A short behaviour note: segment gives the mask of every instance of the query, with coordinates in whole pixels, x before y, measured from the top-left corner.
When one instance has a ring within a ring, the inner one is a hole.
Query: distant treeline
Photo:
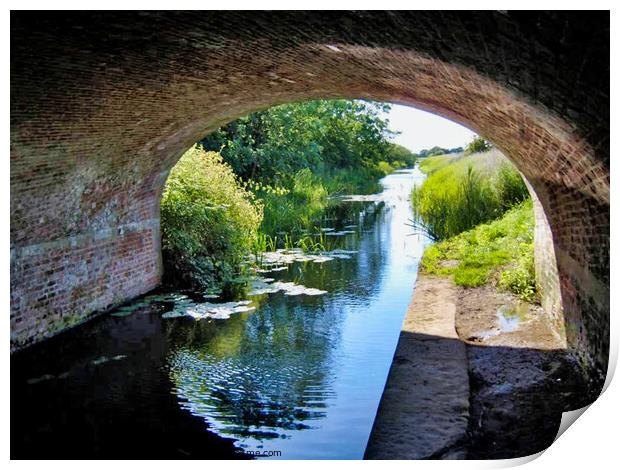
[[[452,154],[459,154],[463,153],[466,155],[483,152],[492,149],[493,145],[483,137],[475,135],[465,148],[461,147],[450,148],[446,148],[435,146],[429,149],[424,149],[414,155],[417,158],[423,158],[443,155]]]
[[[429,149],[424,149],[414,155],[419,158],[424,158],[428,157],[448,154],[461,153],[464,151],[464,147],[446,148],[441,147],[435,146]]]

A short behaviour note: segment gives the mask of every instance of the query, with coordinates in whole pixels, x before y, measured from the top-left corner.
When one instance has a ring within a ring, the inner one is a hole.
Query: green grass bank
[[[456,284],[465,287],[475,287],[490,283],[502,290],[513,292],[523,301],[536,302],[538,298],[534,268],[534,220],[532,202],[526,187],[519,173],[499,151],[493,149],[486,152],[467,155],[446,155],[422,159],[419,168],[429,176],[422,185],[412,191],[412,204],[415,216],[414,224],[424,229],[437,242],[426,249],[423,257],[422,266],[423,271],[432,274],[451,276]]]

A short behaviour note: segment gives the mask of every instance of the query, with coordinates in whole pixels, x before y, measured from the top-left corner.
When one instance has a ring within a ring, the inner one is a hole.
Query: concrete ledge
[[[395,355],[365,455],[365,459],[461,459],[466,457],[465,444],[468,425],[469,395],[468,365],[465,345],[458,338],[455,328],[455,320],[457,289],[450,279],[434,278],[419,274],[413,299],[406,314]]]

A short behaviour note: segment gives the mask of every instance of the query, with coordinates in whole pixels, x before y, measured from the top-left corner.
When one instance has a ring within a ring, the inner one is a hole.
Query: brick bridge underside
[[[11,338],[12,350],[42,339],[157,286],[161,279],[159,199],[167,174],[183,152],[200,138],[232,119],[280,103],[319,98],[363,98],[411,105],[459,122],[491,140],[522,171],[536,194],[552,233],[547,254],[549,277],[540,272],[545,292],[557,292],[568,343],[592,378],[606,372],[609,344],[609,237],[610,205],[609,138],[609,13],[417,12],[211,12],[41,13],[13,12],[11,19]]]

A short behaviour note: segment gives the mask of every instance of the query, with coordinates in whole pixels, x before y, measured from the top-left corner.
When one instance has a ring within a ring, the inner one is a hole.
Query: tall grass
[[[287,194],[281,195],[270,193],[256,193],[263,202],[264,206],[264,216],[261,226],[261,232],[273,237],[280,235],[282,239],[285,234],[299,234],[312,228],[320,222],[320,218],[328,204],[328,191],[320,177],[316,176],[308,169],[302,169],[293,176],[291,189]]]
[[[442,168],[450,163],[462,158],[462,154],[447,154],[438,156],[424,158],[419,160],[419,167],[421,171],[429,175],[438,170]]]
[[[429,175],[422,185],[414,188],[411,198],[415,218],[414,223],[423,228],[434,240],[444,240],[470,229],[477,225],[500,217],[505,211],[529,197],[528,190],[520,175],[511,163],[496,150],[488,152],[466,156],[461,155],[455,156],[450,155],[426,158],[421,164],[421,168]]]
[[[405,165],[400,162],[393,164],[384,161],[380,161],[376,166],[372,167],[361,166],[356,168],[349,168],[335,169],[329,172],[320,174],[320,178],[328,192],[330,196],[350,194],[371,194],[381,191],[381,186],[379,183],[380,178]]]
[[[257,197],[261,199],[264,206],[264,216],[260,228],[261,232],[271,237],[278,237],[278,246],[283,245],[285,236],[293,237],[293,244],[297,246],[300,241],[305,238],[308,246],[309,242],[306,237],[309,232],[317,232],[316,228],[323,226],[325,214],[338,202],[331,198],[335,196],[353,194],[370,194],[380,191],[381,187],[379,179],[402,165],[393,165],[387,162],[380,162],[381,164],[371,168],[367,167],[335,169],[330,172],[316,174],[306,168],[299,171],[292,176],[289,186],[285,192],[255,190]]]

